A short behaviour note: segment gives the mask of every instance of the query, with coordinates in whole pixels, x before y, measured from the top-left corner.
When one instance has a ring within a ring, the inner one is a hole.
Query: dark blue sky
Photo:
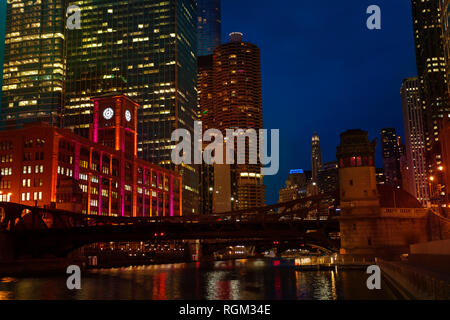
[[[268,203],[275,203],[278,199],[278,189],[282,187],[290,169],[295,168],[310,169],[311,137],[316,130],[320,137],[324,162],[335,160],[336,147],[339,143],[339,134],[348,129],[359,128],[369,131],[371,139],[378,137],[379,130],[384,127],[395,127],[403,137],[400,89],[403,78],[416,75],[414,44],[411,15],[411,5],[409,0],[300,1],[296,0],[277,1],[269,0],[222,0],[223,41],[228,41],[228,33],[234,31],[243,32],[246,41],[257,44],[261,50],[264,122],[264,128],[280,128],[280,170],[277,176],[266,177],[265,182],[267,186],[266,198]],[[381,7],[382,30],[370,30],[366,29],[367,7],[373,3]],[[380,149],[378,145],[378,165],[381,166]]]
[[[295,168],[310,169],[311,136],[315,130],[320,136],[324,161],[335,161],[336,147],[339,143],[339,134],[350,128],[359,128],[369,131],[371,138],[378,137],[379,130],[384,127],[395,127],[403,137],[403,130],[399,89],[403,78],[416,75],[415,59],[410,0],[392,0],[310,1],[288,0],[284,1],[262,0],[222,0],[223,39],[228,42],[228,32],[239,31],[244,33],[245,40],[257,44],[261,49],[264,121],[264,127],[268,129],[280,129],[280,170],[277,176],[266,177],[267,203],[275,203],[278,199],[278,189],[282,187],[290,169]],[[367,7],[373,4],[379,5],[382,13],[382,29],[373,31],[366,29]],[[0,0],[0,31],[4,26],[5,0]],[[380,151],[378,147],[378,165],[380,165]],[[3,31],[0,42],[3,47]]]

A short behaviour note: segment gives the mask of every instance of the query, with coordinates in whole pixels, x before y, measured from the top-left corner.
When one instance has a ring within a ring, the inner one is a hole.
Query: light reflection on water
[[[17,299],[151,299],[156,300],[179,299],[238,300],[253,300],[260,299],[273,300],[277,299],[324,300],[347,299],[392,299],[395,297],[382,281],[382,290],[367,290],[366,285],[367,276],[364,270],[300,271],[288,266],[279,266],[268,260],[244,260],[201,263],[185,263],[92,270],[83,272],[82,277],[82,289],[71,291],[66,288],[66,275],[35,278],[0,278],[0,300]]]

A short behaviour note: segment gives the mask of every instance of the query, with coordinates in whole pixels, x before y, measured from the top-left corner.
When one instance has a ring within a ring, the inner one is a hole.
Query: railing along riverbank
[[[446,300],[450,299],[450,280],[448,276],[402,262],[396,262],[380,260],[377,260],[377,265],[379,265],[384,275],[392,282],[401,287],[411,299],[430,300]]]

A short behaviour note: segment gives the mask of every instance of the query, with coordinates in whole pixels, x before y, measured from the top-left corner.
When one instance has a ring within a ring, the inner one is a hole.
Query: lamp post
[[[437,169],[439,173],[440,188],[439,193],[439,205],[441,213],[445,216],[446,216],[445,211],[443,205],[443,203],[447,203],[447,198],[446,194],[442,195],[442,191],[446,189],[447,189],[447,185],[443,182],[445,181],[444,176],[444,169],[445,169],[443,165],[441,165],[437,167]]]
[[[430,202],[431,207],[433,203],[433,192],[432,183],[435,179],[434,176],[430,176],[429,179],[428,184],[429,182],[429,186]]]

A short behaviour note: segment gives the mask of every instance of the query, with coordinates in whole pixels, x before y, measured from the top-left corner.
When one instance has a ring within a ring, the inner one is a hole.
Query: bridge
[[[326,195],[309,197],[273,205],[218,214],[175,217],[123,217],[88,215],[52,209],[28,206],[14,203],[0,202],[0,249],[0,256],[13,258],[50,256],[64,257],[73,250],[92,243],[107,242],[188,240],[207,240],[210,246],[217,242],[216,246],[225,243],[253,244],[257,242],[264,244],[275,241],[286,244],[294,242],[312,243],[332,251],[338,250],[339,242],[336,236],[339,231],[339,225],[334,204],[330,205],[327,201],[330,197]]]

